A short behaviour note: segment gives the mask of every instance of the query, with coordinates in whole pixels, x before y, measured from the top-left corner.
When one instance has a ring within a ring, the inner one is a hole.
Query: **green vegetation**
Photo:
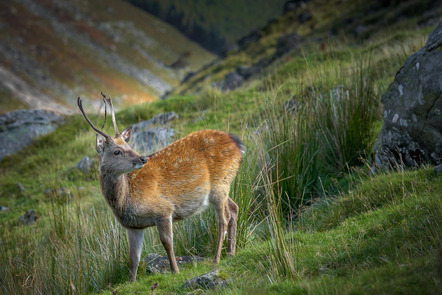
[[[332,56],[341,62],[347,60],[359,49],[368,54],[373,52],[373,62],[382,62],[385,67],[396,66],[396,59],[400,58],[399,67],[406,60],[409,49],[404,47],[416,46],[413,51],[419,50],[423,40],[429,33],[431,28],[423,26],[420,30],[416,30],[416,23],[423,23],[428,20],[418,11],[427,10],[429,15],[437,16],[441,14],[441,8],[431,9],[433,1],[397,1],[385,2],[381,5],[379,1],[372,0],[368,1],[359,0],[355,1],[334,1],[316,0],[307,2],[305,6],[284,15],[259,30],[260,39],[250,43],[243,48],[229,51],[226,57],[203,69],[185,83],[173,89],[173,93],[182,94],[203,91],[206,86],[222,81],[228,73],[236,71],[239,66],[249,67],[273,59],[278,41],[281,36],[296,33],[303,38],[302,45],[296,50],[297,54],[291,54],[280,59],[264,70],[261,76],[269,76],[275,79],[284,79],[291,75],[295,79],[299,76],[309,75],[309,68],[315,67],[316,63],[323,63],[325,56],[329,62],[333,62]],[[298,20],[301,14],[310,12],[313,18],[301,23]],[[365,28],[366,32],[362,35],[356,32],[357,27]],[[328,63],[323,69],[336,67]],[[381,67],[375,67],[375,70],[385,70]],[[368,9],[377,13],[367,13]],[[403,39],[402,43],[396,41]],[[366,46],[359,47],[362,43]]]
[[[165,100],[126,108],[116,114],[120,128],[151,117],[159,112],[176,111],[181,117],[171,124],[180,138],[195,130],[214,128],[232,132],[242,138],[248,150],[230,194],[239,205],[238,252],[235,258],[223,257],[219,266],[222,276],[232,278],[228,288],[213,291],[228,294],[344,294],[349,293],[434,294],[442,288],[440,276],[442,217],[442,180],[430,166],[414,170],[378,171],[375,176],[370,173],[370,153],[381,124],[380,97],[406,58],[422,46],[430,28],[380,32],[358,46],[349,46],[343,38],[330,43],[327,51],[310,50],[311,43],[277,63],[257,80],[251,81],[245,88],[226,93],[203,86],[198,94],[175,95]],[[1,293],[76,294],[99,292],[106,294],[150,294],[152,285],[159,283],[155,294],[188,293],[181,285],[187,280],[210,271],[217,235],[213,210],[173,225],[176,255],[199,255],[207,257],[206,261],[180,267],[180,274],[146,274],[141,264],[136,284],[129,284],[128,245],[125,232],[115,220],[100,193],[96,169],[85,175],[74,166],[84,155],[95,158],[94,133],[80,115],[67,118],[65,124],[53,133],[40,137],[32,145],[0,162],[0,205],[9,207],[10,211],[0,212],[0,283]],[[165,254],[156,229],[146,229],[143,256],[151,252]],[[22,226],[18,218],[32,207],[40,217],[34,225]],[[91,116],[92,122],[101,122],[102,117]],[[17,183],[23,184],[25,191],[19,190]],[[56,190],[65,187],[65,193]]]

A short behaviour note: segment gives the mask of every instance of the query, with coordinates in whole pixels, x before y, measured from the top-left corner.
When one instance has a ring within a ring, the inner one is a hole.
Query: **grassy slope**
[[[59,7],[50,1],[40,1],[39,6],[46,10],[50,17],[46,18],[36,14],[20,3],[1,3],[3,13],[0,20],[5,26],[2,32],[2,39],[16,51],[32,61],[35,65],[28,65],[38,69],[48,80],[52,80],[58,85],[62,85],[75,93],[64,93],[49,83],[43,84],[26,70],[10,63],[14,61],[3,58],[0,62],[31,85],[65,105],[72,106],[71,100],[80,95],[93,99],[98,98],[100,89],[121,99],[122,105],[126,105],[155,100],[159,93],[149,85],[145,85],[120,68],[116,69],[110,60],[101,55],[101,51],[108,55],[115,54],[127,64],[148,69],[156,76],[172,86],[177,84],[185,71],[175,71],[165,66],[174,63],[186,50],[192,54],[186,59],[188,65],[186,70],[196,70],[212,59],[212,55],[191,41],[167,24],[123,1],[98,1],[82,3],[68,2]],[[77,35],[57,32],[49,19],[55,19]],[[9,96],[4,104],[14,105],[10,102],[13,97]],[[108,32],[98,24],[111,26]],[[2,101],[7,99],[3,96]]]
[[[237,258],[221,260],[221,271],[234,279],[229,288],[220,291],[226,293],[309,293],[313,294],[372,293],[434,293],[441,288],[437,266],[439,259],[437,251],[441,246],[442,204],[440,197],[442,178],[435,176],[431,168],[405,172],[400,171],[368,177],[367,168],[363,166],[352,169],[353,173],[341,171],[331,181],[339,182],[339,192],[322,199],[303,211],[300,221],[290,226],[283,238],[296,265],[292,274],[283,273],[275,257],[274,240],[268,240],[270,223],[265,221],[247,239],[241,236]],[[74,165],[85,155],[94,158],[94,134],[80,116],[72,116],[58,130],[37,140],[34,144],[15,155],[5,158],[0,164],[0,205],[10,207],[10,211],[0,213],[0,242],[4,251],[0,254],[0,283],[3,293],[70,293],[105,290],[109,294],[118,287],[119,294],[146,294],[155,282],[160,283],[156,293],[186,292],[180,287],[185,280],[208,271],[213,267],[209,261],[181,268],[180,275],[146,275],[141,272],[136,284],[128,284],[127,242],[123,231],[114,221],[99,192],[96,170],[84,176]],[[340,43],[326,52],[307,51],[303,59],[295,53],[289,61],[276,67],[273,75],[251,83],[248,88],[223,94],[215,90],[205,91],[198,95],[174,96],[166,100],[127,108],[116,115],[121,127],[149,118],[158,113],[173,110],[182,117],[172,124],[180,137],[198,129],[213,128],[234,132],[242,137],[250,150],[241,171],[234,196],[238,202],[251,196],[250,191],[241,192],[242,187],[252,186],[257,177],[254,172],[259,163],[253,163],[261,146],[254,136],[256,128],[263,125],[268,113],[262,103],[272,97],[280,108],[285,101],[307,89],[303,85],[319,85],[326,91],[347,80],[336,74],[347,76],[358,63],[357,55],[364,59],[371,55],[371,67],[378,99],[408,55],[422,46],[430,28],[391,33],[388,29],[360,47],[346,47]],[[212,257],[215,236],[213,215],[209,212],[188,222],[175,224],[176,251],[178,255],[190,253]],[[143,254],[154,252],[164,253],[155,230],[147,230]],[[19,226],[18,217],[33,207],[40,219],[30,227]],[[69,197],[54,193],[44,194],[45,189],[57,189],[64,186],[71,191]],[[241,235],[248,236],[252,231],[241,227]],[[19,181],[27,190],[23,192],[16,186]],[[259,214],[253,217],[258,221],[264,218]],[[94,123],[102,119],[92,116]],[[242,215],[254,215],[242,210]]]
[[[296,255],[296,278],[292,280],[282,280],[273,276],[268,242],[257,244],[240,251],[235,259],[223,259],[220,266],[221,271],[234,279],[230,287],[222,292],[228,294],[242,293],[304,294],[433,294],[442,287],[438,272],[440,265],[440,258],[437,250],[440,246],[440,235],[442,224],[440,192],[442,188],[442,179],[436,176],[432,169],[422,169],[418,171],[390,173],[360,179],[361,183],[351,192],[343,194],[335,201],[310,208],[305,212],[296,231],[287,238]],[[120,294],[142,294],[148,291],[155,282],[159,283],[158,294],[167,294],[171,292],[185,293],[181,286],[184,281],[211,269],[210,261],[194,266],[188,266],[178,275],[149,275],[141,276],[136,284],[123,284],[118,287]]]
[[[393,40],[404,38],[415,30],[415,24],[423,19],[421,8],[430,9],[432,1],[418,1],[396,2],[390,7],[380,9],[378,1],[334,1],[334,2],[318,0],[307,2],[306,6],[278,18],[276,22],[271,23],[260,30],[261,38],[257,42],[253,42],[239,51],[230,51],[225,58],[204,69],[199,72],[187,82],[175,88],[173,93],[199,92],[215,82],[221,82],[227,73],[234,71],[240,66],[250,66],[262,60],[271,59],[275,53],[278,38],[285,34],[297,33],[304,38],[304,43],[296,53],[279,60],[274,67],[270,67],[264,71],[263,75],[272,75],[276,71],[285,70],[284,77],[291,73],[303,75],[306,63],[301,63],[306,57],[310,61],[318,57],[312,52],[317,52],[341,55],[349,52],[349,46],[353,49],[355,45],[360,43],[364,38],[370,37],[369,42],[375,42],[365,50],[370,51],[376,48],[376,42],[384,43],[386,38]],[[375,53],[376,59],[386,60],[397,57],[389,54],[403,54],[407,49],[401,50],[401,44],[394,50],[386,50],[385,54]],[[305,11],[309,11],[313,14],[311,19],[303,23],[298,23],[298,17]],[[354,31],[357,26],[364,26],[369,31],[364,35],[355,35]],[[416,33],[417,49],[421,41],[420,33]],[[432,11],[436,15],[440,15],[441,7]],[[406,43],[404,46],[416,45]],[[368,13],[371,9],[377,11]],[[346,21],[351,23],[345,25]]]

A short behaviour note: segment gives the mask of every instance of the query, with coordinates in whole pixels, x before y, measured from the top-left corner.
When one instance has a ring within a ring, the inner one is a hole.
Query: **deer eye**
[[[116,156],[121,154],[121,151],[119,150],[117,150],[113,152],[114,156],[115,154]]]

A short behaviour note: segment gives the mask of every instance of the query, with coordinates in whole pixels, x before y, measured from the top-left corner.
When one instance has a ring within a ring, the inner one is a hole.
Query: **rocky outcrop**
[[[166,127],[159,126],[137,131],[132,137],[130,143],[133,149],[143,155],[151,154],[160,149],[168,145],[173,142],[172,138],[174,137],[175,133],[173,129]]]
[[[133,128],[130,143],[131,147],[138,152],[143,155],[150,154],[172,143],[175,132],[172,128],[170,128],[163,126],[153,126],[156,125],[164,125],[178,118],[178,115],[174,112],[170,112],[157,115],[149,120],[143,121],[133,125]]]
[[[431,33],[425,46],[416,53],[409,57],[405,64],[396,75],[395,79],[382,98],[384,119],[383,126],[374,149],[376,153],[376,165],[386,167],[398,163],[408,166],[417,166],[423,163],[441,164],[442,158],[442,26],[440,22],[436,29]]]
[[[144,259],[145,264],[147,273],[165,273],[170,272],[170,265],[169,260],[167,256],[162,256],[155,253],[149,253]],[[176,259],[178,265],[186,264],[195,262],[199,262],[203,260],[203,257],[183,256],[177,256]]]
[[[63,122],[63,118],[56,113],[46,110],[37,110],[19,110],[8,113],[4,115],[0,116],[0,160],[6,156],[15,153],[32,142],[35,137],[46,134],[53,131]]]
[[[174,113],[176,112],[170,111],[172,112],[158,114],[151,119],[144,121],[140,122],[133,126],[133,128],[139,128],[143,129],[149,126],[154,125],[159,125],[157,124],[163,125],[167,124],[174,120],[179,118],[178,114]],[[136,129],[132,130],[135,131],[135,130]]]
[[[188,72],[187,72],[184,77],[181,81],[180,84],[183,84],[187,82],[197,74],[196,72],[192,71]]]
[[[238,47],[242,49],[246,48],[249,44],[256,42],[260,40],[262,36],[260,30],[254,29],[256,30],[254,30],[239,40],[237,42]]]
[[[250,66],[241,65],[237,67],[235,71],[228,73],[220,84],[221,91],[233,90],[239,87],[246,81],[256,76],[262,72],[273,60],[267,58],[263,58],[254,64]]]

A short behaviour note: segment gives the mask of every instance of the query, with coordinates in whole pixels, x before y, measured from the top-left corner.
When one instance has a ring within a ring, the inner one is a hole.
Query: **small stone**
[[[51,189],[49,188],[44,190],[44,194],[51,198],[56,197],[69,197],[71,194],[70,190],[64,187],[56,189]]]
[[[232,90],[233,90],[241,86],[244,81],[244,77],[239,74],[239,73],[235,71],[227,74],[226,75],[223,83],[221,88],[223,91]]]
[[[9,211],[10,209],[9,208],[4,206],[0,206],[0,210],[1,212],[5,211]]]
[[[34,223],[38,218],[38,217],[33,209],[29,209],[25,214],[20,217],[19,222],[22,224],[26,225],[30,225]]]
[[[76,167],[84,173],[87,174],[91,169],[93,165],[94,160],[86,156],[84,156],[81,161],[77,163]]]
[[[71,195],[70,190],[64,187],[61,188],[56,191],[58,196],[60,196],[64,197],[69,196]]]
[[[149,253],[144,259],[146,267],[146,273],[166,273],[170,271],[170,265],[168,257],[159,255],[155,253]],[[200,262],[204,258],[195,256],[196,257],[190,256],[177,256],[176,259],[178,265],[187,264],[193,262]]]
[[[20,192],[22,192],[26,191],[25,187],[20,183],[17,183],[18,189],[19,187]]]
[[[199,288],[208,289],[216,287],[225,287],[228,283],[228,279],[222,278],[218,269],[216,269],[212,271],[203,275],[193,278],[187,281],[183,284],[183,288],[190,289],[194,289]]]

